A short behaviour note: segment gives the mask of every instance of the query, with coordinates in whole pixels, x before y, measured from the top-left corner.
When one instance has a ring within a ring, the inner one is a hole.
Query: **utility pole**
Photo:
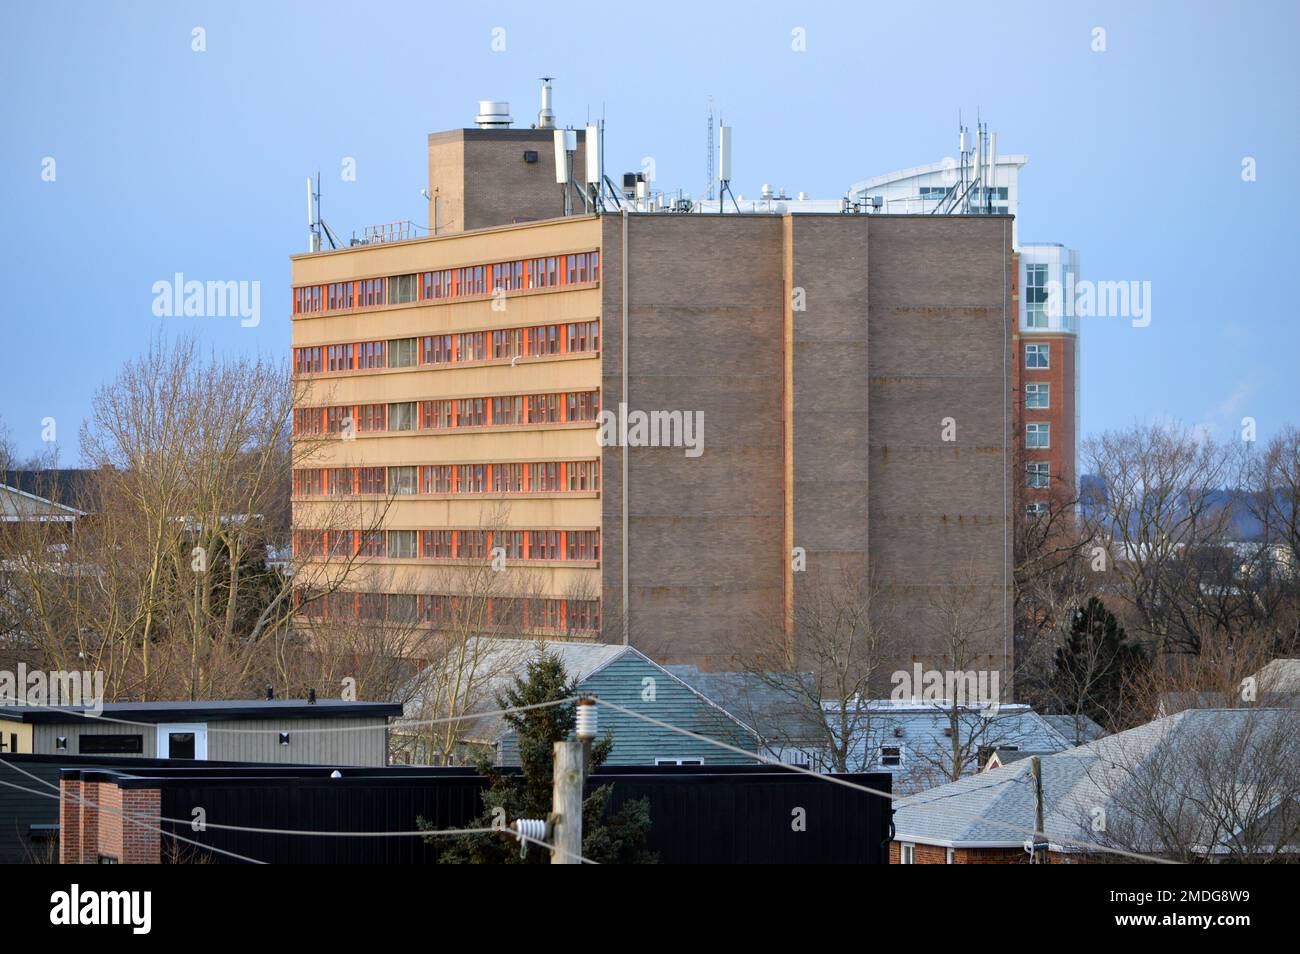
[[[561,741],[553,744],[553,807],[552,864],[579,864],[582,846],[582,819],[584,776],[584,744],[579,741]]]
[[[1046,850],[1046,837],[1044,833],[1044,812],[1041,769],[1041,762],[1039,756],[1031,756],[1031,769],[1035,791],[1036,811],[1035,832],[1032,838],[1031,864],[1045,864],[1045,858],[1040,861],[1040,836],[1043,840],[1041,843],[1044,854]]]

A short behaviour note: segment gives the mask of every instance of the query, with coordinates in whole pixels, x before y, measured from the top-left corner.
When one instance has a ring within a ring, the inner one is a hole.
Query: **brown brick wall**
[[[630,601],[633,641],[660,660],[724,668],[735,648],[751,644],[755,625],[780,616],[786,584],[786,488],[783,413],[785,300],[795,286],[803,290],[807,310],[792,313],[793,540],[808,552],[809,574],[795,576],[794,597],[820,573],[842,564],[876,573],[896,596],[906,654],[928,660],[935,649],[928,612],[938,589],[972,586],[989,602],[990,655],[979,664],[1004,667],[1007,542],[1011,264],[1009,220],[992,218],[629,215],[630,407],[704,411],[706,454],[693,460],[670,448],[630,451]],[[621,215],[604,219],[603,352],[604,407],[616,409],[621,389]],[[621,603],[621,449],[605,448],[603,458],[604,594],[607,609]],[[941,441],[941,420],[957,420],[957,441]]]
[[[564,215],[564,190],[555,180],[553,130],[482,130],[470,128],[429,135],[429,194],[442,197],[442,234],[557,217]],[[579,130],[572,177],[581,186],[585,178],[585,131]],[[526,150],[538,152],[537,163],[526,163],[522,157]],[[583,212],[581,197],[573,195],[574,212]],[[433,205],[430,201],[428,228],[433,231]]]
[[[691,410],[704,414],[704,454],[688,459],[681,448],[634,448],[629,450],[630,604],[633,643],[660,660],[723,667],[751,632],[756,617],[780,613],[785,570],[780,558],[784,521],[780,418],[782,221],[776,217],[629,215],[629,408],[644,410]],[[602,330],[603,408],[617,410],[622,388],[622,323],[621,216],[611,215],[604,222],[603,326]],[[609,447],[602,450],[603,586],[607,611],[621,605],[622,448]]]
[[[124,864],[157,864],[161,857],[161,835],[159,831],[160,791],[153,789],[123,789],[112,783],[63,779],[61,783],[60,846],[60,863],[97,863],[101,856],[113,858]]]

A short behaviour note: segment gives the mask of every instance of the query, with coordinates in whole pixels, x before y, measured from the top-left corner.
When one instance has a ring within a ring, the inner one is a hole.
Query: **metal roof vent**
[[[478,114],[475,120],[478,128],[509,128],[513,122],[510,112],[509,103],[504,101],[478,101]]]

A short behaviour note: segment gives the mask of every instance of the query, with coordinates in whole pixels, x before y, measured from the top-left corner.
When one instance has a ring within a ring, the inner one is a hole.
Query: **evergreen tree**
[[[1122,714],[1126,699],[1126,691],[1148,663],[1147,656],[1141,646],[1128,642],[1125,630],[1099,598],[1091,597],[1083,608],[1076,610],[1072,620],[1070,634],[1065,644],[1057,649],[1051,684],[1054,694],[1068,706],[1072,714],[1081,713],[1107,728],[1125,724]]]
[[[495,827],[502,816],[508,824],[518,818],[548,818],[552,805],[554,743],[570,738],[576,722],[576,702],[506,713],[503,720],[517,735],[521,772],[503,772],[486,763],[478,768],[491,778],[483,797],[483,812],[466,827],[482,828]],[[614,812],[609,808],[613,787],[605,784],[584,797],[582,856],[598,863],[654,863],[658,858],[644,846],[650,823],[648,798],[625,802]],[[570,681],[559,657],[542,650],[496,699],[499,709],[516,709],[576,696],[577,680]],[[524,853],[512,836],[479,834],[453,839],[432,836],[426,840],[439,849],[439,863],[550,863],[550,851],[532,843]],[[608,758],[613,746],[612,733],[592,745],[591,764],[594,770]],[[433,829],[424,819],[417,820],[422,829]]]

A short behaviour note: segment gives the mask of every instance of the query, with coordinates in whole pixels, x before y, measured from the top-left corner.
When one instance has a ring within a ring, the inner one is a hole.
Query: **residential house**
[[[754,729],[632,646],[555,641],[527,641],[485,638],[473,640],[464,658],[472,659],[481,684],[458,731],[458,761],[471,762],[476,751],[490,750],[495,765],[518,765],[517,735],[495,710],[497,694],[525,674],[528,664],[543,652],[559,657],[570,680],[576,681],[578,691],[635,710],[658,721],[753,753],[758,747],[758,736]],[[757,759],[654,724],[606,706],[598,706],[599,734],[613,733],[613,748],[606,765],[708,765],[755,764]],[[425,669],[406,709],[406,717],[394,727],[398,751],[406,748],[413,762],[430,756],[418,746],[418,723],[448,711],[428,701],[441,693],[445,675],[439,670]],[[461,672],[462,685],[472,680],[470,673]]]
[[[1190,709],[1073,749],[1040,756],[1046,860],[1053,863],[1095,862],[1116,851],[1184,860],[1234,860],[1292,854],[1300,849],[1300,721],[1295,709]],[[1032,758],[1023,758],[898,801],[895,808],[891,863],[1020,863],[1027,862],[1037,811]]]

